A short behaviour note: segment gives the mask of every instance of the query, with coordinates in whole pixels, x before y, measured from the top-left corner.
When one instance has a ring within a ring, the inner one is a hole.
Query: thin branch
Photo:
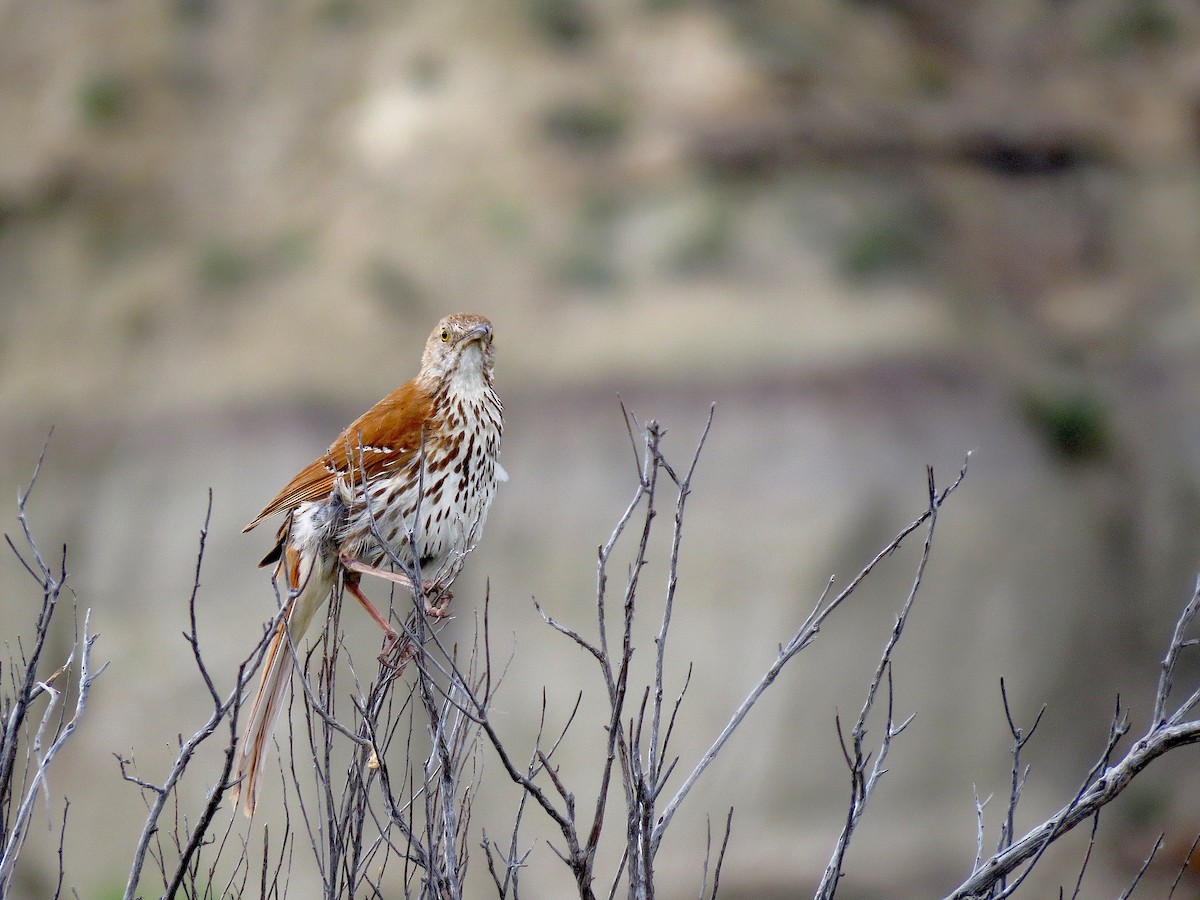
[[[118,757],[122,778],[155,795],[134,851],[130,871],[123,897],[127,900],[134,900],[150,843],[157,838],[161,814],[200,745],[215,733],[222,722],[228,721],[231,737],[226,749],[226,758],[221,778],[214,788],[199,823],[204,830],[194,829],[167,892],[177,891],[182,882],[182,872],[200,846],[215,814],[215,806],[232,786],[230,776],[237,742],[236,729],[242,694],[260,665],[276,628],[287,612],[287,605],[283,606],[265,629],[262,637],[250,654],[238,667],[233,690],[222,700],[216,690],[200,652],[199,639],[195,629],[195,605],[199,589],[199,581],[211,511],[211,501],[201,531],[195,576],[189,606],[189,618],[192,630],[184,635],[193,651],[193,657],[204,683],[214,699],[214,710],[202,727],[186,741],[181,743],[179,752],[163,783],[157,786],[127,774],[128,760]]]
[[[927,467],[928,507],[927,514],[928,526],[921,556],[913,581],[885,646],[858,719],[851,733],[851,747],[847,748],[839,727],[839,734],[851,776],[851,789],[847,817],[816,893],[817,897],[829,900],[835,895],[841,877],[845,857],[854,832],[879,780],[887,770],[885,766],[892,739],[903,731],[912,720],[911,716],[898,726],[894,725],[893,700],[894,696],[892,654],[901,637],[920,589],[931,552],[938,519],[939,499],[932,467]],[[871,752],[864,753],[863,745],[866,733],[866,723],[874,705],[877,694],[886,677],[888,702],[882,736],[871,765]]]
[[[1159,757],[1177,748],[1200,743],[1200,721],[1191,721],[1180,724],[1156,726],[1133,745],[1125,757],[1107,768],[1070,803],[1044,822],[1034,828],[1004,851],[995,855],[974,870],[971,876],[947,896],[947,900],[966,900],[983,896],[1006,875],[1045,850],[1047,844],[1090,817],[1121,793],[1138,774]]]
[[[1129,899],[1149,868],[1153,860],[1163,845],[1165,834],[1160,834],[1151,850],[1133,880],[1128,889],[1121,894],[1118,900],[1129,900]],[[1093,826],[1093,841],[1095,834],[1095,826]],[[1090,854],[1091,846],[1089,846],[1089,856]]]
[[[73,715],[56,733],[43,754],[39,755],[36,746],[34,752],[36,763],[32,779],[9,827],[6,844],[0,857],[0,895],[6,894],[11,884],[17,858],[27,836],[27,829],[35,800],[47,777],[48,770],[54,758],[70,738],[81,720],[88,703],[92,684],[103,672],[107,664],[93,674],[91,670],[91,653],[97,635],[89,634],[90,609],[84,613],[83,633],[79,643],[79,664],[78,691]],[[45,728],[48,720],[45,716],[36,734],[39,740]],[[53,691],[52,696],[57,697],[59,692]],[[46,710],[49,717],[51,707]]]
[[[1085,793],[1108,768],[1117,745],[1128,731],[1129,725],[1118,695],[1105,749],[1084,777],[1081,785],[1068,807],[1069,809],[1080,803]],[[1035,867],[1052,845],[1067,829],[1061,827],[1050,830],[1045,836],[1041,846],[1037,847],[1028,863],[1012,885],[1002,887],[996,896],[996,900],[1002,900],[1013,895],[1030,875]]]
[[[1095,845],[1096,837],[1099,825],[1100,818],[1099,811],[1093,815],[1092,824],[1088,847],[1083,861],[1080,868],[1072,895],[1072,900],[1078,898],[1086,871],[1090,862]]]
[[[1159,721],[1162,711],[1159,706],[1165,707],[1167,695],[1170,690],[1174,667],[1180,651],[1185,648],[1196,644],[1196,640],[1184,640],[1182,634],[1190,626],[1200,608],[1200,579],[1198,579],[1196,591],[1177,622],[1160,677],[1159,689],[1156,695],[1155,721]],[[1200,704],[1200,687],[1197,687],[1189,697],[1174,710],[1164,721],[1168,724],[1178,724]]]
[[[18,747],[29,705],[44,689],[38,683],[38,668],[61,591],[66,581],[66,552],[64,547],[60,578],[55,578],[43,560],[33,536],[27,517],[27,503],[38,478],[47,451],[49,435],[36,462],[30,481],[24,490],[18,492],[17,516],[25,541],[37,565],[37,569],[22,556],[12,539],[6,534],[5,539],[13,553],[42,589],[42,605],[36,621],[34,642],[28,658],[24,662],[24,671],[14,688],[14,701],[3,730],[0,734],[0,817],[0,836],[11,833],[6,813],[13,797]]]
[[[1167,900],[1171,900],[1174,896],[1176,890],[1182,879],[1188,870],[1197,848],[1200,844],[1200,835],[1199,833],[1192,843],[1187,854],[1180,866],[1169,892]]]
[[[1006,819],[1001,829],[1001,833],[997,847],[997,852],[1001,852],[1010,846],[1015,836],[1015,815],[1028,771],[1027,767],[1023,773],[1020,764],[1022,751],[1035,732],[1048,708],[1043,704],[1028,732],[1024,732],[1015,724],[1008,699],[1005,680],[1000,678],[1000,687],[1005,717],[1013,740],[1011,753],[1012,757],[1010,792]]]
[[[706,422],[693,454],[688,471],[682,481],[675,477],[660,454],[659,458],[676,482],[678,490],[668,566],[668,581],[660,627],[656,640],[653,704],[648,765],[648,777],[655,786],[654,795],[661,789],[661,778],[659,753],[666,753],[665,742],[660,745],[660,731],[664,693],[664,664],[669,630],[678,582],[678,567],[686,503],[691,490],[691,481],[711,428],[715,412],[715,404],[710,407]],[[674,713],[670,719],[673,724]]]
[[[761,696],[774,682],[784,667],[794,656],[812,643],[825,620],[852,595],[855,590],[883,559],[895,552],[906,538],[930,518],[931,512],[928,510],[903,530],[865,566],[853,580],[832,600],[825,602],[828,586],[817,606],[785,646],[781,647],[779,653],[760,680],[756,683],[659,817],[654,829],[653,844],[657,845],[679,805],[703,772],[709,766]],[[939,494],[934,505],[938,509],[965,479],[970,457],[969,453],[956,480]]]
[[[976,815],[976,853],[973,867],[977,868],[982,861],[985,832],[984,823],[984,812],[986,805],[991,801],[991,796],[981,802],[977,787],[974,790],[974,796]]]

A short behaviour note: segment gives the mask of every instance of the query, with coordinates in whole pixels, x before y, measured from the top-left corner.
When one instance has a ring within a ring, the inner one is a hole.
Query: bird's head
[[[494,355],[491,323],[485,316],[469,313],[458,313],[444,317],[434,329],[427,341],[422,360],[422,376],[439,380],[450,377],[472,380],[478,379],[490,383],[492,376]]]

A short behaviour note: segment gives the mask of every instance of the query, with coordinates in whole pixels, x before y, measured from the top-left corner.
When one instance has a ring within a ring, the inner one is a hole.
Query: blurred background
[[[240,527],[351,419],[416,371],[426,334],[447,311],[480,311],[495,321],[507,472],[482,543],[456,588],[454,633],[466,641],[488,582],[498,651],[514,657],[496,715],[518,749],[532,741],[542,684],[560,723],[581,689],[589,711],[604,700],[587,658],[540,623],[529,598],[575,628],[594,628],[595,554],[634,489],[634,466],[618,403],[666,424],[669,456],[689,457],[712,402],[717,412],[689,509],[674,631],[672,685],[696,661],[676,748],[686,764],[702,751],[835,575],[843,584],[925,506],[925,465],[947,484],[972,450],[970,475],[943,513],[924,588],[895,659],[896,713],[917,712],[849,854],[844,897],[938,896],[966,876],[975,852],[975,793],[988,797],[986,844],[994,845],[1008,788],[1010,739],[998,690],[1003,676],[1018,725],[1048,711],[1024,758],[1033,766],[1016,827],[1021,833],[1069,800],[1104,741],[1118,693],[1138,731],[1146,726],[1160,657],[1195,577],[1200,516],[1200,7],[1182,0],[713,0],[316,0],[240,4],[223,0],[6,0],[0,9],[0,483],[5,532],[16,533],[14,497],[54,428],[29,513],[44,554],[65,544],[78,606],[91,609],[98,659],[110,661],[81,729],[52,772],[50,820],[68,795],[67,881],[83,898],[119,896],[146,809],[112,757],[133,754],[142,777],[157,781],[209,708],[181,635],[209,488],[214,503],[200,596],[201,634],[211,667],[228,681],[275,607],[268,576],[253,567],[272,537]],[[696,896],[706,817],[736,813],[722,884],[730,897],[806,896],[816,885],[844,818],[848,784],[833,717],[856,713],[917,562],[917,540],[880,570],[785,672],[684,807],[660,858],[664,897]],[[1167,844],[1150,876],[1170,880],[1200,827],[1195,751],[1162,759],[1105,813],[1082,895],[1116,896],[1164,830]],[[9,653],[31,630],[40,593],[7,550],[0,562],[0,634]],[[566,896],[571,884],[532,815],[522,836],[533,848],[530,897]],[[58,843],[42,818],[21,867],[23,897],[49,895]],[[1046,858],[1035,893],[1073,883],[1088,840],[1079,834]],[[600,718],[586,714],[562,753],[586,795]],[[379,648],[374,625],[348,612],[347,644],[368,661]],[[501,791],[474,814],[494,835],[511,819],[515,800]],[[183,795],[183,814],[195,815],[216,758]],[[653,618],[666,544],[661,543],[643,595]],[[65,656],[72,636],[64,618],[53,657]]]

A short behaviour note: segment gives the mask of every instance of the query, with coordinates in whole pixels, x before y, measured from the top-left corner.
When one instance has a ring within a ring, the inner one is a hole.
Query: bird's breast
[[[415,536],[424,579],[434,577],[427,564],[437,569],[457,564],[479,538],[495,491],[497,462],[502,432],[502,409],[494,393],[449,395],[438,404],[443,414],[432,421],[425,437],[424,453],[415,455],[409,464],[362,484],[347,523],[343,547],[353,555],[376,566],[394,554],[411,565],[410,536]]]

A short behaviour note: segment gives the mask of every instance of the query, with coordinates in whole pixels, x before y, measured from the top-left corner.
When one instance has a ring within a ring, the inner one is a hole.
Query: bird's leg
[[[398,584],[413,591],[413,581],[406,574],[373,567],[342,554],[339,561],[345,568],[358,575],[371,575]],[[448,588],[439,588],[433,581],[424,581],[422,587],[425,613],[432,618],[440,618],[450,615],[446,609],[452,599],[452,594]],[[360,602],[369,603],[365,599],[356,594]],[[432,604],[428,598],[434,597]]]
[[[385,644],[379,656],[380,662],[386,663],[401,640],[400,634],[377,609],[373,603],[363,594],[359,586],[359,576],[357,572],[348,573],[344,580],[344,586],[361,605],[368,614],[385,632]]]
[[[342,553],[339,558],[342,566],[354,573],[370,575],[398,584],[411,590],[413,586],[411,579],[404,573],[391,571],[369,566]]]

